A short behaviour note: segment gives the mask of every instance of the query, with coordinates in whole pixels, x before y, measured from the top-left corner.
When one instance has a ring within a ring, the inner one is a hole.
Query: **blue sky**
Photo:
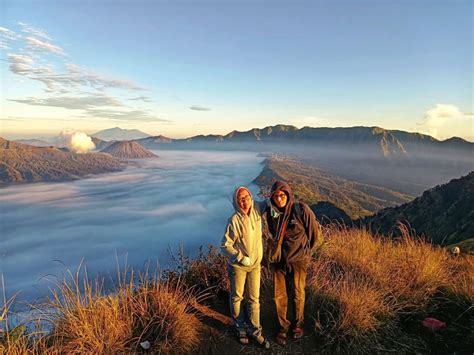
[[[90,133],[109,127],[136,128],[151,134],[185,137],[197,134],[224,133],[281,123],[301,126],[374,126],[427,133],[442,139],[455,135],[474,141],[473,84],[472,1],[198,1],[17,1],[3,0],[0,6],[1,135],[13,138],[56,134],[66,128]]]

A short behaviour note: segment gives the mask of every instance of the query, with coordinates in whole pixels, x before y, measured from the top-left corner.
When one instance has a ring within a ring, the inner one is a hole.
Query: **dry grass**
[[[41,307],[42,313],[41,320],[50,323],[51,331],[45,334],[34,337],[23,335],[17,345],[10,342],[5,348],[5,353],[48,353],[52,354],[67,353],[77,354],[82,353],[107,354],[114,353],[134,353],[142,351],[140,343],[147,341],[151,344],[150,351],[154,353],[188,353],[197,346],[199,339],[200,323],[191,305],[196,300],[192,292],[179,283],[172,285],[161,280],[157,277],[151,279],[147,274],[140,275],[136,284],[132,273],[123,279],[112,293],[106,294],[102,282],[88,282],[86,274],[82,279],[77,272],[72,278],[61,282],[49,301]]]
[[[229,292],[229,282],[227,274],[227,258],[221,254],[215,246],[209,245],[206,252],[201,246],[198,254],[195,258],[191,258],[185,254],[182,247],[178,250],[176,254],[170,253],[176,267],[171,270],[164,271],[164,278],[173,283],[178,280],[189,287],[191,287],[202,294],[205,293],[210,296],[214,296],[223,292]]]
[[[311,263],[308,284],[308,310],[316,321],[316,332],[326,345],[340,351],[359,351],[397,349],[404,349],[410,351],[421,351],[427,347],[426,341],[403,328],[411,323],[418,325],[420,317],[432,314],[441,314],[440,309],[457,314],[442,314],[446,318],[454,319],[469,315],[474,300],[473,283],[473,265],[471,257],[452,258],[446,250],[412,239],[407,229],[402,228],[402,237],[395,241],[371,235],[368,231],[361,229],[348,229],[331,225],[326,231],[327,241],[317,257]],[[452,323],[448,325],[453,330],[456,324]]]
[[[330,226],[325,229],[326,241],[312,260],[308,270],[306,319],[308,324],[313,323],[318,351],[353,353],[394,351],[403,352],[426,352],[433,350],[442,352],[467,351],[474,349],[474,263],[471,255],[454,258],[444,249],[413,239],[406,229],[402,230],[402,238],[394,240],[372,235],[364,229],[348,229],[338,226]],[[51,325],[49,333],[26,333],[22,327],[0,332],[0,353],[22,354],[27,353],[92,353],[101,354],[142,352],[140,342],[150,341],[152,353],[191,353],[199,344],[201,324],[195,314],[197,302],[196,292],[225,296],[228,289],[226,259],[212,246],[205,253],[202,249],[196,258],[185,257],[182,251],[178,252],[176,269],[151,277],[146,273],[135,278],[132,272],[120,274],[118,286],[107,294],[102,283],[88,281],[87,275],[80,277],[79,272],[60,283],[47,304],[40,307],[43,322],[47,321]],[[446,329],[434,332],[421,327],[421,321],[429,315],[447,323]],[[4,307],[0,311],[0,328],[7,315],[11,301],[4,300]],[[261,303],[274,302],[269,298],[262,298]],[[266,273],[264,279],[269,280]]]

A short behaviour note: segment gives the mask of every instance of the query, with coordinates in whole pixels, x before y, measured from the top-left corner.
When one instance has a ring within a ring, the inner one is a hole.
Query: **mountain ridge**
[[[403,223],[414,229],[417,235],[424,234],[432,243],[446,245],[460,242],[474,237],[474,170],[468,174],[452,180],[444,184],[438,185],[424,192],[414,200],[395,207],[391,207],[383,209],[372,216],[362,218],[359,222],[368,227],[373,231],[388,234],[399,235],[398,223]]]
[[[123,165],[118,159],[103,153],[91,153],[79,154],[55,147],[37,147],[6,140],[0,137],[0,183],[10,183],[72,180],[87,176],[87,175],[118,171],[123,169]]]
[[[389,130],[375,126],[371,127],[361,126],[328,128],[330,127],[312,127],[306,126],[299,129],[290,125],[277,125],[260,128],[255,128],[245,131],[234,130],[224,135],[199,135],[181,139],[172,139],[161,135],[136,140],[148,149],[156,149],[163,148],[166,143],[169,147],[173,144],[210,143],[218,145],[228,143],[257,143],[255,144],[286,142],[309,144],[351,145],[370,146],[383,157],[405,158],[411,153],[425,153],[445,148],[456,149],[474,153],[474,143],[470,142],[458,137],[454,137],[441,141],[431,136],[419,133],[415,133],[398,130]]]

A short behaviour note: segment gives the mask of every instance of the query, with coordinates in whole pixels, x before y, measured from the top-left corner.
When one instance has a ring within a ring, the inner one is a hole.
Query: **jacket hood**
[[[273,199],[273,194],[277,191],[279,190],[284,192],[287,196],[287,202],[284,209],[286,212],[293,205],[294,201],[294,195],[292,190],[288,183],[284,182],[285,181],[278,180],[272,185],[270,197],[270,202],[272,206],[276,209],[282,211],[274,204]]]
[[[292,203],[294,202],[294,197],[293,192],[290,186],[286,182],[279,180],[272,185],[271,192],[271,197],[273,197],[273,194],[277,191],[279,190],[285,192],[287,195],[288,200],[287,203],[289,202]]]
[[[237,199],[238,193],[242,190],[244,190],[248,192],[253,202],[253,198],[252,194],[249,189],[243,186],[240,186],[235,189],[233,197],[233,206],[236,212],[240,212],[241,214],[245,214],[238,204]],[[252,202],[252,207],[250,208],[253,208],[253,204]]]

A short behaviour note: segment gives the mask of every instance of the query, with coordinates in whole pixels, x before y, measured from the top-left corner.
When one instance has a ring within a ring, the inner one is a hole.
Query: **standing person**
[[[261,262],[263,254],[261,215],[255,205],[250,191],[244,187],[239,187],[234,191],[233,202],[235,212],[229,219],[221,245],[222,252],[228,259],[228,272],[230,283],[230,310],[240,344],[248,344],[247,333],[261,345],[266,348],[270,348],[270,343],[263,337],[260,322],[260,304],[259,300],[260,290],[260,284]],[[246,281],[249,295],[249,329],[245,330],[245,314],[242,305]]]
[[[277,343],[284,346],[287,341],[287,336],[292,323],[287,319],[288,299],[290,298],[294,305],[295,315],[292,330],[293,338],[298,339],[303,336],[305,293],[307,267],[314,246],[320,243],[322,236],[319,224],[313,212],[306,204],[295,201],[291,188],[286,182],[276,181],[272,186],[270,198],[263,213],[263,219],[268,247],[267,253],[273,275],[275,292],[274,296],[280,329],[277,335]]]

